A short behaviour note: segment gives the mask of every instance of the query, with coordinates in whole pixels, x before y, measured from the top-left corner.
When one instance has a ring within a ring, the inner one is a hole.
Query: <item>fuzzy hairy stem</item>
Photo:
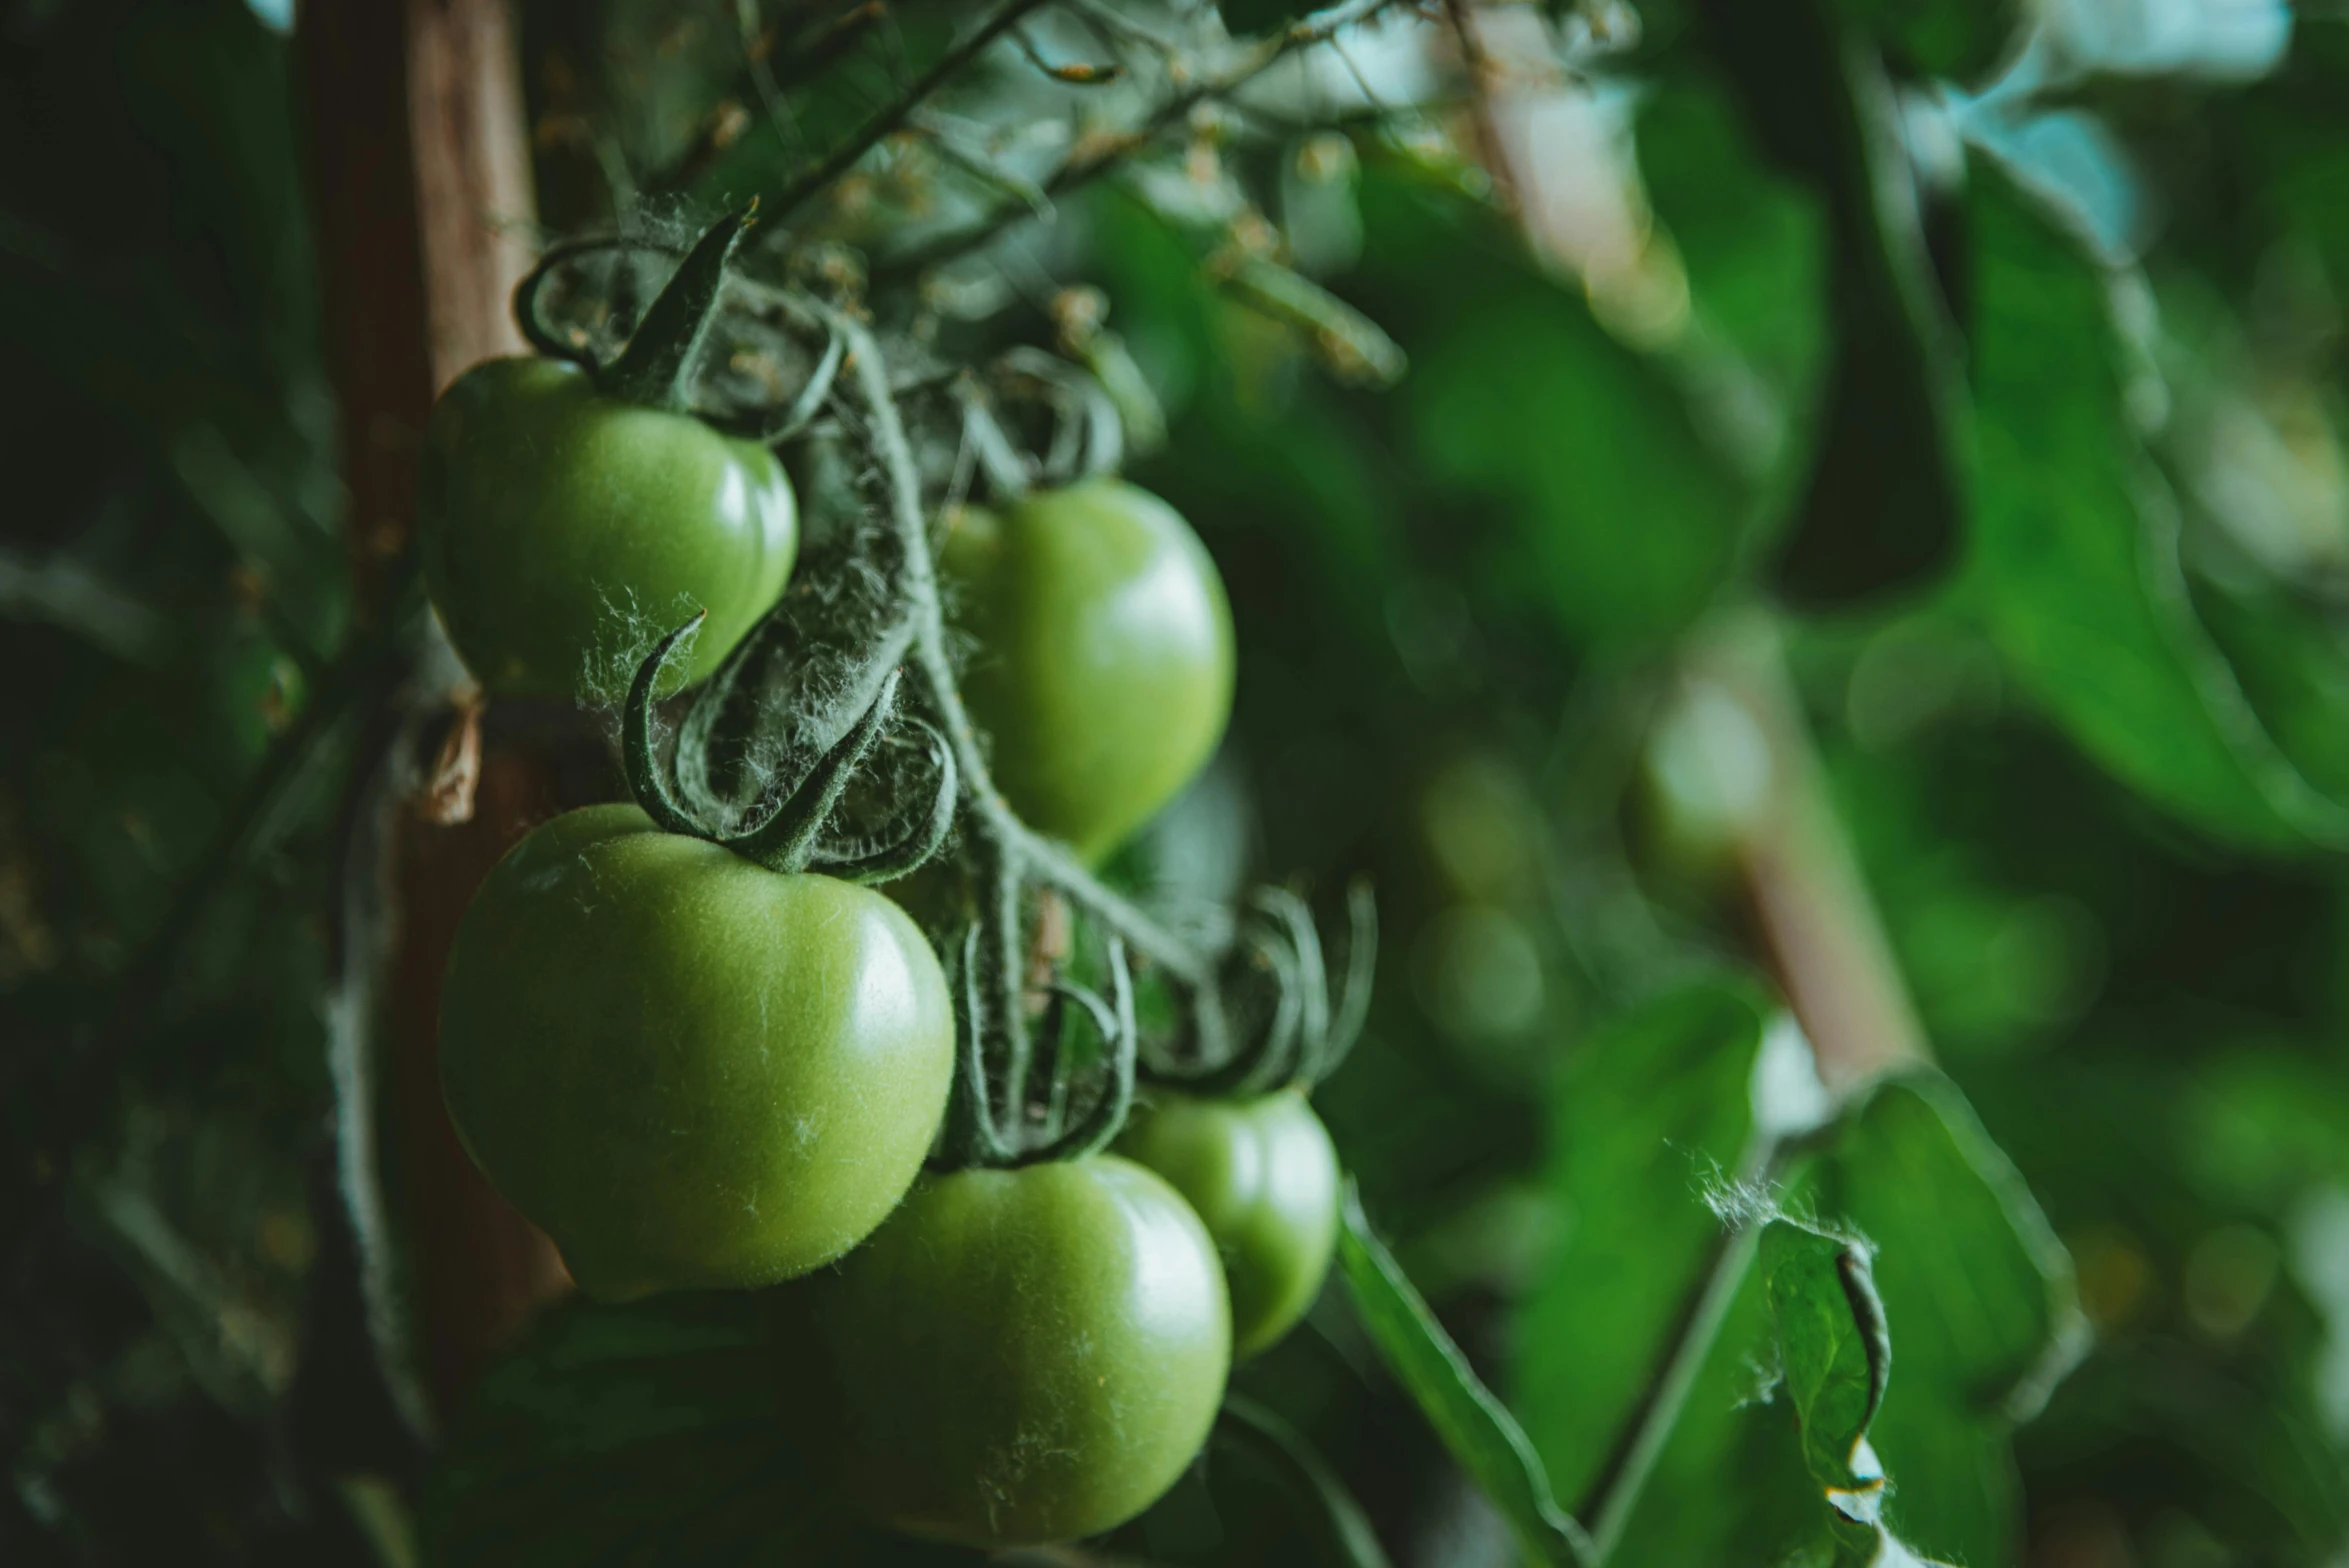
[[[1187,989],[1200,1009],[1217,1007],[1212,960],[1099,882],[1065,850],[1034,832],[1019,818],[993,782],[975,724],[961,698],[946,640],[943,606],[913,452],[889,386],[886,363],[872,334],[845,314],[825,312],[849,345],[849,358],[889,492],[890,517],[902,551],[901,584],[912,605],[912,671],[955,756],[971,832],[988,851],[981,858],[988,877],[983,927],[993,950],[984,965],[1010,994],[992,999],[1009,1036],[1003,1043],[1010,1140],[1016,1144],[1024,1128],[1034,1045],[1020,1015],[1018,890],[1023,874],[1056,888],[1123,944]],[[1117,1105],[1105,1141],[1121,1117],[1131,1089]],[[1123,1070],[1129,1081],[1132,1069],[1129,1039]]]
[[[1148,961],[1189,987],[1205,987],[1212,978],[1207,960],[1162,925],[1099,882],[1063,848],[1028,829],[993,783],[975,724],[961,698],[946,641],[942,600],[912,449],[889,388],[885,363],[871,334],[858,322],[835,314],[834,322],[850,343],[850,362],[860,395],[872,417],[872,430],[890,493],[891,519],[904,552],[903,587],[914,608],[913,668],[955,754],[965,796],[980,833],[1042,880],[1056,887]]]

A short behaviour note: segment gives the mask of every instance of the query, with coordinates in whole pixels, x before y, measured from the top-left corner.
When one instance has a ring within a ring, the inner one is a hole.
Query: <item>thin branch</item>
[[[855,47],[885,14],[883,0],[867,0],[862,4],[830,20],[812,40],[788,53],[781,71],[776,70],[754,36],[745,29],[745,64],[741,75],[726,93],[725,101],[732,104],[753,95],[762,101],[784,142],[784,154],[796,162],[807,151],[796,135],[796,126],[781,95],[828,70]],[[732,144],[737,122],[723,112],[709,116],[693,143],[664,168],[645,177],[644,188],[653,193],[675,192],[691,184]],[[598,147],[608,177],[617,172],[625,183],[625,167],[613,165],[618,153],[606,149],[602,138]]]
[[[1628,1415],[1622,1437],[1594,1480],[1576,1516],[1587,1523],[1591,1541],[1590,1568],[1603,1568],[1617,1548],[1756,1257],[1761,1226],[1742,1222],[1720,1237],[1710,1260],[1677,1314],[1666,1354]],[[1742,1160],[1739,1183],[1766,1182],[1779,1165],[1782,1146],[1765,1138]]]
[[[1603,1568],[1620,1542],[1647,1483],[1664,1450],[1757,1253],[1760,1226],[1747,1225],[1722,1236],[1711,1265],[1685,1308],[1670,1355],[1636,1407],[1625,1442],[1598,1477],[1592,1496],[1578,1514],[1589,1522],[1592,1568]]]
[[[912,88],[878,112],[816,167],[777,198],[773,208],[778,220],[788,219],[796,210],[848,172],[868,151],[905,126],[915,109],[1006,32],[1051,0],[1006,0],[997,13],[939,59]]]
[[[915,112],[910,127],[924,135],[933,154],[973,178],[993,186],[1022,201],[1038,218],[1049,218],[1053,211],[1051,202],[1034,182],[984,153],[962,144],[954,130],[935,114],[925,110]]]
[[[1496,187],[1513,208],[1517,204],[1516,184],[1496,109],[1501,70],[1486,47],[1472,15],[1469,0],[1444,0],[1445,10],[1469,76],[1475,126],[1483,164]]]
[[[1346,28],[1366,22],[1405,0],[1349,0],[1344,4],[1303,20],[1278,37],[1264,42],[1244,62],[1223,75],[1173,93],[1126,133],[1103,139],[1092,151],[1069,159],[1043,184],[1046,197],[1058,197],[1091,181],[1150,144],[1201,105],[1235,95],[1293,53],[1329,42]],[[874,281],[902,280],[982,246],[1005,228],[1031,215],[1024,204],[1003,204],[972,225],[875,267]]]
[[[1011,36],[1022,54],[1037,70],[1052,80],[1066,85],[1089,86],[1106,85],[1118,81],[1124,74],[1124,66],[1114,63],[1107,64],[1077,63],[1057,66],[1048,60],[1025,28],[1014,29]]]
[[[1147,48],[1160,55],[1171,59],[1180,55],[1180,48],[1174,41],[1127,17],[1103,0],[1071,0],[1072,10],[1107,32]]]

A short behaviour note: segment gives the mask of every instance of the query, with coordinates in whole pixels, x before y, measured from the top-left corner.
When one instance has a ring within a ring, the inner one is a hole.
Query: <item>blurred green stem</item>
[[[1589,1524],[1592,1568],[1607,1563],[1620,1542],[1753,1263],[1761,1227],[1748,1224],[1724,1233],[1685,1307],[1669,1355],[1635,1409],[1623,1443],[1594,1483],[1592,1495],[1577,1512]]]

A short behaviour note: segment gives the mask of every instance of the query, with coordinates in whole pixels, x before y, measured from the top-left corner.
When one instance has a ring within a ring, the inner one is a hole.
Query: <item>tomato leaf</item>
[[[1802,1433],[1806,1464],[1813,1478],[1834,1497],[1848,1498],[1848,1510],[1876,1510],[1885,1478],[1867,1448],[1866,1435],[1883,1399],[1890,1372],[1890,1338],[1882,1303],[1872,1281],[1869,1248],[1857,1241],[1780,1218],[1765,1223],[1758,1252],[1779,1341],[1781,1376]]]
[[[1855,42],[1827,0],[1805,0],[1765,7],[1715,0],[1701,8],[1711,57],[1733,86],[1758,143],[1778,165],[1818,193],[1832,239],[1827,288],[1836,341],[1807,490],[1775,572],[1780,587],[1801,604],[1839,603],[1914,584],[1942,571],[1955,554],[1965,480],[1961,459],[1963,385],[1955,370],[1948,313],[1913,208],[1882,198],[1892,179],[1906,177],[1906,154],[1880,106],[1891,94],[1873,52]]]
[[[1522,1311],[1512,1397],[1556,1487],[1571,1499],[1588,1495],[1668,1344],[1678,1304],[1690,1293],[1721,1230],[1703,1200],[1705,1187],[1742,1164],[1755,1127],[1751,1081],[1767,1018],[1764,1000],[1745,987],[1709,984],[1674,992],[1581,1043],[1556,1095],[1545,1185],[1565,1221]]]
[[[1821,1541],[1795,1560],[1841,1568],[1892,1568],[1919,1560],[1879,1522],[1888,1483],[1869,1441],[1869,1428],[1885,1395],[1891,1366],[1890,1335],[1884,1309],[1872,1282],[1869,1248],[1860,1242],[1781,1217],[1765,1222],[1759,1258],[1775,1326],[1782,1385],[1798,1425],[1805,1461],[1827,1507]]]
[[[2121,284],[2048,207],[1992,159],[1974,159],[1968,206],[1975,302],[1971,367],[1976,413],[1969,599],[2016,680],[2105,769],[2158,805],[2220,838],[2266,850],[2349,843],[2349,811],[2311,786],[2262,728],[2238,678],[2193,613],[2178,555],[2176,504],[2139,439],[2130,415],[2113,294]]]
[[[1557,1505],[1539,1459],[1514,1418],[1482,1382],[1370,1226],[1353,1185],[1349,1181],[1338,1258],[1354,1304],[1386,1364],[1420,1408],[1448,1450],[1507,1520],[1523,1547],[1538,1560],[1571,1568],[1588,1560],[1585,1532]]]
[[[1953,1085],[1935,1075],[1884,1084],[1852,1113],[1817,1170],[1819,1204],[1877,1245],[1873,1278],[1900,1334],[1902,1375],[1875,1422],[1875,1444],[1902,1483],[1895,1509],[1902,1528],[1970,1561],[1996,1561],[2015,1550],[2021,1500],[2007,1438],[2013,1424],[2036,1413],[2052,1387],[2077,1359],[2086,1338],[2070,1260],[2010,1161],[1998,1150]]]
[[[762,1310],[754,1293],[675,1294],[618,1308],[575,1301],[553,1312],[518,1350],[487,1373],[450,1431],[426,1488],[423,1523],[431,1561],[453,1568],[498,1564],[498,1568],[615,1568],[733,1564],[749,1560],[826,1562],[885,1568],[946,1568],[983,1561],[979,1554],[914,1545],[873,1532],[838,1513],[792,1440],[791,1413],[762,1348]]]

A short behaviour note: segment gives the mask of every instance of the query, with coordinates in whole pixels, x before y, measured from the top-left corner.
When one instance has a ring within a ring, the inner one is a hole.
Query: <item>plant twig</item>
[[[796,181],[774,201],[777,219],[788,219],[801,205],[833,184],[875,146],[905,126],[914,111],[993,42],[1051,0],[1005,0],[995,14],[944,55],[910,89],[877,112],[814,169]]]
[[[1344,4],[1308,17],[1277,37],[1265,41],[1240,64],[1224,74],[1172,93],[1127,132],[1102,139],[1092,150],[1074,156],[1051,175],[1041,187],[1045,197],[1056,198],[1095,179],[1151,143],[1201,105],[1236,94],[1293,53],[1328,42],[1346,28],[1367,22],[1403,0],[1349,0]],[[1025,202],[1001,204],[970,226],[875,266],[874,281],[901,281],[981,247],[1011,224],[1033,215]]]
[[[1754,1262],[1761,1226],[1742,1221],[1719,1238],[1706,1268],[1699,1274],[1675,1319],[1665,1354],[1626,1418],[1621,1438],[1592,1483],[1576,1515],[1587,1524],[1592,1545],[1590,1568],[1603,1568],[1620,1541]],[[1767,1184],[1781,1167],[1786,1144],[1760,1134],[1740,1163],[1738,1186]]]
[[[1599,1475],[1577,1516],[1588,1521],[1592,1568],[1602,1568],[1617,1547],[1754,1261],[1761,1228],[1745,1225],[1722,1236],[1709,1265],[1680,1313],[1669,1353],[1634,1409],[1621,1443]]]
[[[1144,958],[1184,985],[1200,989],[1212,981],[1208,961],[1161,924],[1101,884],[1064,849],[1036,834],[1021,821],[993,783],[975,725],[961,699],[947,646],[938,578],[921,501],[919,471],[888,383],[887,367],[869,330],[846,315],[826,310],[826,318],[850,343],[850,364],[861,400],[866,404],[890,496],[891,519],[904,554],[904,588],[914,604],[913,662],[925,697],[955,753],[966,801],[985,835],[1047,883],[1059,889]]]

